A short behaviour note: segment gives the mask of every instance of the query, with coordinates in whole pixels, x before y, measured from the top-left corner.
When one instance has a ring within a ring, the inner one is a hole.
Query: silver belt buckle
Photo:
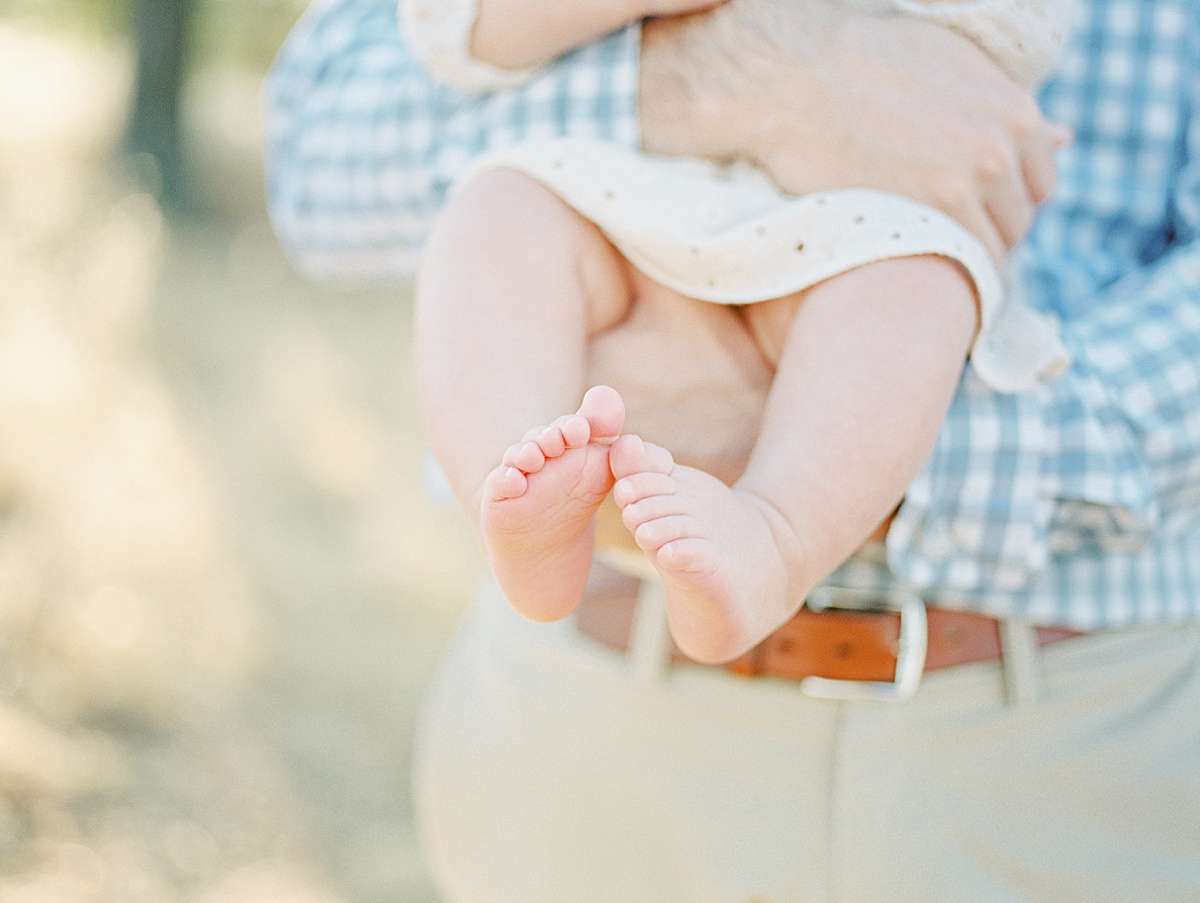
[[[811,697],[831,700],[901,702],[910,699],[917,691],[924,669],[928,639],[925,604],[915,593],[900,589],[872,590],[843,587],[822,586],[813,590],[804,603],[810,611],[819,612],[827,610],[882,611],[899,612],[900,620],[895,677],[891,682],[871,681],[858,681],[809,676],[800,681],[800,691]]]

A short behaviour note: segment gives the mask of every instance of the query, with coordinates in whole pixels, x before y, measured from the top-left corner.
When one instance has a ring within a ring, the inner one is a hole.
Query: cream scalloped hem
[[[686,296],[712,303],[739,305],[787,296],[834,276],[875,261],[928,254],[942,255],[960,263],[973,279],[980,304],[981,328],[972,350],[973,367],[983,381],[1001,393],[1030,390],[1062,373],[1070,363],[1055,320],[1005,295],[1001,280],[983,245],[951,218],[906,198],[867,189],[849,189],[798,196],[782,194],[762,172],[746,164],[720,165],[693,159],[658,157],[595,141],[563,138],[516,146],[489,154],[478,161],[459,184],[486,168],[512,168],[538,180],[602,230],[630,262],[649,277]]]

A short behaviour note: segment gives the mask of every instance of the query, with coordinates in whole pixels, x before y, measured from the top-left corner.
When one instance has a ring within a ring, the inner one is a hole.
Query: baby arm
[[[505,69],[524,69],[545,63],[567,51],[596,39],[631,22],[647,17],[676,15],[716,6],[722,0],[574,0],[568,3],[546,3],[541,0],[480,0],[478,14],[471,38],[471,54],[480,61]]]

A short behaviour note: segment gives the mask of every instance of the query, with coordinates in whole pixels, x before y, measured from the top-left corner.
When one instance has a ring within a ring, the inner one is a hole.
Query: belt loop
[[[1038,648],[1034,628],[1026,622],[1010,619],[1000,620],[999,629],[1001,652],[1001,661],[1006,699],[1011,707],[1017,707],[1035,703],[1039,696],[1039,677],[1037,671]]]
[[[657,577],[645,576],[641,580],[631,633],[628,656],[637,680],[644,683],[655,683],[661,681],[669,665],[672,645],[666,611],[666,596],[665,587]]]

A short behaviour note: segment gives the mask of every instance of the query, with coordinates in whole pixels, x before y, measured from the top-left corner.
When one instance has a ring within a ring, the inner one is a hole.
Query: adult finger
[[[1022,173],[1030,197],[1035,204],[1041,203],[1053,193],[1057,180],[1057,167],[1056,154],[1069,140],[1070,132],[1061,126],[1043,121],[1023,142],[1021,148]]]
[[[1070,143],[1073,137],[1070,128],[1054,123],[1044,122],[1024,144],[1022,151],[1022,168],[1029,194],[1035,205],[1044,201],[1054,192],[1057,181],[1057,168],[1056,153]]]
[[[1054,188],[1057,171],[1055,156],[1063,137],[1063,128],[1046,120],[1033,95],[1022,89],[1005,97],[997,111],[1007,128],[1009,146],[1016,149],[1020,160],[1020,173],[1026,185],[1026,192],[1033,203],[1038,204],[1047,198]]]
[[[1035,204],[1030,194],[1021,160],[1014,154],[1002,154],[992,160],[984,175],[984,205],[993,226],[1000,239],[1007,248],[1015,246],[1025,235],[1033,221]]]
[[[982,243],[996,265],[1002,267],[1007,257],[1008,247],[997,228],[988,209],[982,203],[975,203],[955,214],[955,218]]]

